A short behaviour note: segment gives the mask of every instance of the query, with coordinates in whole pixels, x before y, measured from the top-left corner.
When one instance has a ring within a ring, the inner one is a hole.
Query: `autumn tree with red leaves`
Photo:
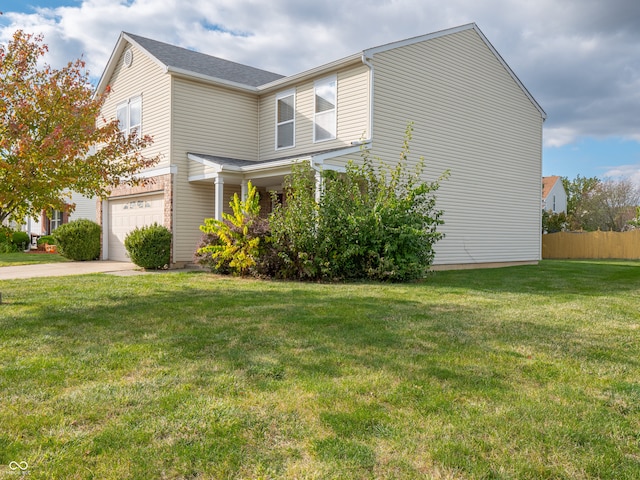
[[[94,96],[84,62],[79,59],[57,70],[40,62],[48,48],[43,42],[43,37],[17,31],[7,46],[0,45],[0,223],[6,219],[22,222],[27,217],[38,217],[41,211],[69,209],[71,191],[90,197],[106,197],[115,186],[126,184],[133,185],[142,183],[136,173],[157,163],[158,157],[145,157],[142,152],[153,140],[148,136],[125,136],[120,133],[117,120],[108,120],[100,115],[101,108],[109,92]]]

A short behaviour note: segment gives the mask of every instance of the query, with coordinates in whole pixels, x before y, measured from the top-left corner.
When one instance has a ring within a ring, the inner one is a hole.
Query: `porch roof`
[[[190,164],[189,173],[189,181],[204,180],[214,178],[226,173],[235,176],[248,177],[253,174],[270,176],[276,173],[280,174],[285,169],[290,170],[290,165],[303,161],[311,161],[313,166],[321,166],[325,160],[343,155],[357,153],[360,149],[360,145],[320,150],[301,154],[290,155],[267,160],[247,160],[200,153],[187,152],[188,159],[194,161]]]

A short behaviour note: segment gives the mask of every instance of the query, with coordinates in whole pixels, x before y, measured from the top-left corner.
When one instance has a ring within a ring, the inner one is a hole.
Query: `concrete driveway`
[[[95,273],[118,273],[122,274],[131,273],[143,273],[141,272],[136,272],[137,266],[132,263],[127,262],[105,261],[89,261],[85,262],[68,262],[45,264],[0,267],[0,280],[9,280],[42,277],[48,277],[76,275]]]

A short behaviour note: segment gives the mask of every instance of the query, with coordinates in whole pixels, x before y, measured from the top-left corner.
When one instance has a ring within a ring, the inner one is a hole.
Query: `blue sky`
[[[327,0],[320,2],[293,0],[188,0],[0,0],[0,42],[6,42],[17,28],[43,35],[50,48],[49,63],[58,66],[82,55],[92,75],[99,78],[119,35],[123,30],[283,74],[290,75],[378,45],[475,21],[505,60],[548,114],[544,130],[543,175],[615,177],[627,177],[640,184],[640,2],[633,0],[447,0]]]

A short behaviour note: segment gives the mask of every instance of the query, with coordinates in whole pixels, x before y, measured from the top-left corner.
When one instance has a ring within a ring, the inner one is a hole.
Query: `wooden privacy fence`
[[[542,235],[542,259],[640,259],[640,229],[626,232],[562,232]]]

